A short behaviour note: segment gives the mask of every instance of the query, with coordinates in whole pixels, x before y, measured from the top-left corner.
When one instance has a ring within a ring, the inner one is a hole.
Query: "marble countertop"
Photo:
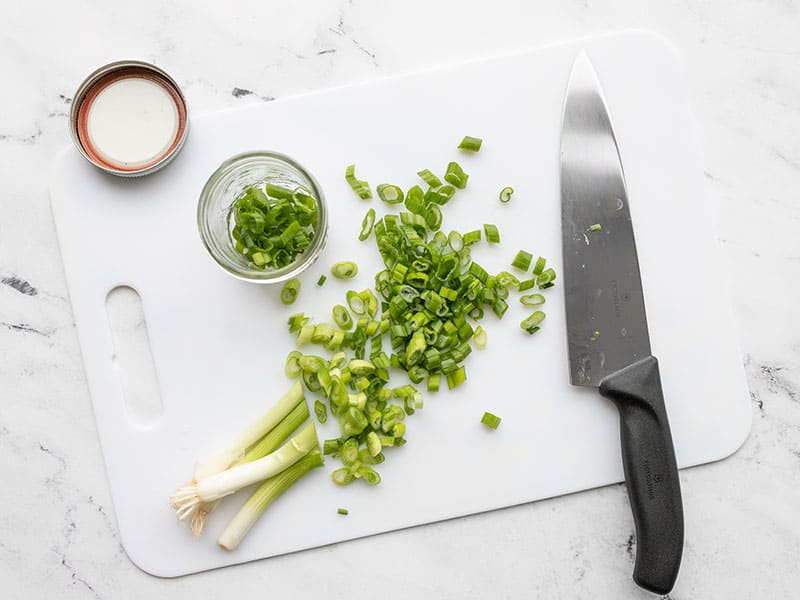
[[[800,4],[785,0],[740,3],[637,0],[546,2],[505,0],[489,3],[340,1],[206,3],[147,0],[115,6],[82,0],[52,4],[34,0],[4,7],[0,30],[0,71],[4,78],[0,107],[0,482],[0,593],[5,598],[197,598],[223,596],[355,598],[377,593],[383,598],[647,598],[630,580],[634,548],[633,526],[624,487],[620,485],[172,580],[157,579],[140,571],[128,560],[119,542],[49,203],[46,175],[57,153],[68,143],[67,114],[75,86],[96,66],[121,57],[140,58],[166,67],[180,82],[194,113],[241,105],[589,34],[629,28],[647,28],[668,37],[683,53],[704,150],[708,196],[719,203],[718,233],[735,286],[734,302],[754,411],[752,432],[741,450],[722,462],[681,471],[688,534],[681,573],[670,599],[795,598],[800,580],[800,317],[794,296],[800,289]]]

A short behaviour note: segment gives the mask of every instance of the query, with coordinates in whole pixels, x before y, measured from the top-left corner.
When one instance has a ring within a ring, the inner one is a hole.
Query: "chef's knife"
[[[637,535],[637,545],[633,579],[639,586],[662,595],[671,591],[679,570],[684,537],[681,495],[675,456],[662,391],[658,363],[651,351],[637,253],[620,155],[600,84],[588,56],[582,52],[573,64],[564,105],[561,144],[561,164],[562,234],[570,380],[573,385],[597,387],[619,410],[623,468]]]

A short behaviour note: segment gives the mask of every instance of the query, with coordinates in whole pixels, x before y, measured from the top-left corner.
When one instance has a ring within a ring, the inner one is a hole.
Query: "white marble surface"
[[[622,485],[173,580],[161,580],[144,574],[130,563],[119,544],[47,195],[47,172],[57,152],[67,144],[66,114],[75,85],[95,66],[124,56],[149,60],[166,67],[178,80],[197,113],[583,35],[633,27],[652,29],[668,37],[683,52],[706,156],[707,193],[720,204],[719,233],[735,283],[734,302],[753,402],[753,431],[741,450],[726,461],[681,472],[688,532],[683,567],[671,599],[793,598],[800,583],[800,320],[795,300],[800,284],[800,3],[790,0],[745,1],[618,0],[554,2],[406,2],[350,1],[209,3],[147,0],[117,5],[80,0],[61,3],[33,0],[0,5],[0,263],[0,594],[4,598],[198,598],[223,596],[356,598],[379,593],[381,598],[646,598],[631,582],[633,527]]]

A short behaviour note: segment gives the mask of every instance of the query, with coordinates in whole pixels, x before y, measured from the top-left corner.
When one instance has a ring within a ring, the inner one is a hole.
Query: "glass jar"
[[[269,151],[253,151],[234,156],[222,163],[205,184],[199,199],[197,218],[202,241],[212,258],[229,274],[239,279],[256,283],[274,283],[283,282],[300,274],[317,260],[325,245],[328,224],[326,203],[320,185],[302,166],[286,155]],[[316,199],[318,208],[318,220],[314,235],[308,247],[288,265],[278,269],[259,269],[235,248],[235,241],[232,236],[234,221],[232,207],[247,187],[262,186],[267,182],[293,189],[304,188]]]

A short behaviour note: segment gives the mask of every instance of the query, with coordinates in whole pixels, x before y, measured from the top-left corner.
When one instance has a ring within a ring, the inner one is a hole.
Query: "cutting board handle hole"
[[[125,284],[112,288],[106,298],[106,310],[112,337],[113,351],[110,359],[117,374],[123,394],[125,414],[130,424],[138,429],[146,429],[154,426],[163,413],[163,407],[141,297],[135,289]]]

